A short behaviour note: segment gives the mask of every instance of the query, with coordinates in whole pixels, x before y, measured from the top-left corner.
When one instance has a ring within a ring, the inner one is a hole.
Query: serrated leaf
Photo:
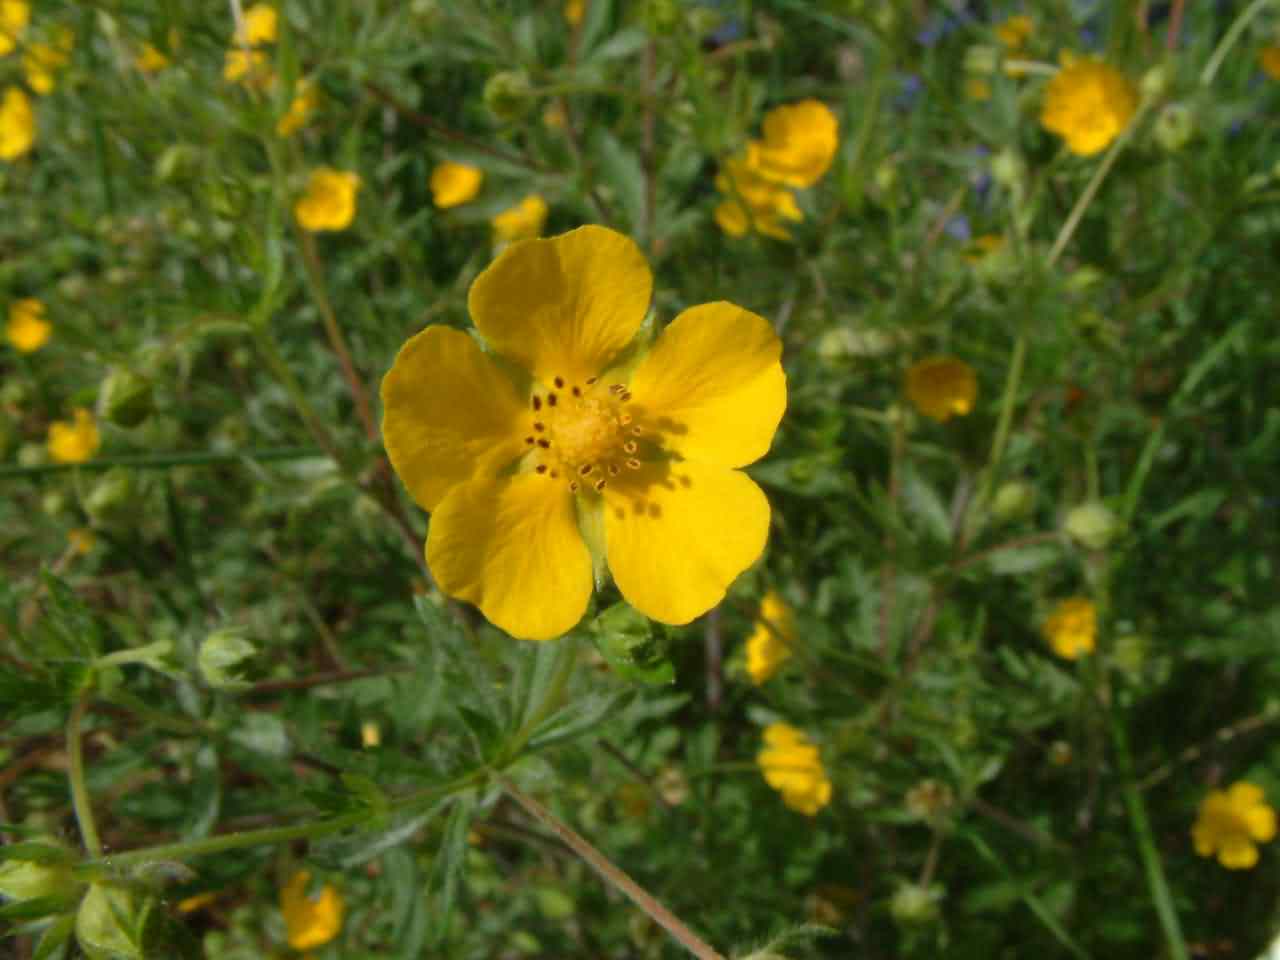
[[[436,893],[436,922],[432,940],[438,945],[446,935],[460,884],[466,857],[468,833],[474,810],[474,799],[470,794],[457,799],[445,828],[441,846],[434,861],[428,889]]]
[[[596,138],[597,149],[604,181],[612,187],[622,206],[628,223],[633,230],[639,227],[644,218],[645,196],[645,174],[638,155],[626,147],[608,131],[601,129]]]
[[[635,697],[635,690],[622,690],[607,694],[594,694],[575,701],[555,713],[538,727],[528,742],[528,749],[537,750],[569,741],[597,729],[610,718],[624,710]]]

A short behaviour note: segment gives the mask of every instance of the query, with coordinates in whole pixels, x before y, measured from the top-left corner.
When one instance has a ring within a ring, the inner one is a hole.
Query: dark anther
[[[594,464],[586,463],[579,467],[579,474],[584,477],[590,474],[594,468]]]
[[[611,393],[620,394],[624,392],[626,388],[621,384],[614,384],[609,387]]]
[[[547,395],[547,401],[548,405],[554,407],[557,403],[557,396],[554,392]]]
[[[633,426],[631,429],[631,433],[635,436],[639,436],[643,434],[642,428],[638,426]]]
[[[554,479],[558,479],[559,475],[558,471],[553,469],[550,473],[550,477]]]
[[[534,427],[535,431],[540,432],[544,431],[545,425],[541,422],[535,422]]]
[[[550,448],[551,444],[550,441],[544,438],[537,439],[537,444],[543,448],[546,449]]]
[[[525,439],[526,444],[533,445],[535,442],[534,437],[528,435]]]
[[[616,477],[620,472],[620,468],[616,464],[610,463],[608,467],[608,472],[610,476]]]
[[[572,394],[576,397],[581,397],[582,393],[580,388],[575,384],[572,388]]]
[[[632,398],[631,392],[624,390],[620,396],[621,400],[625,402],[629,402]]]
[[[569,485],[570,491],[575,493],[579,490],[579,485],[577,481],[571,481]]]
[[[598,377],[592,376],[594,377],[587,378],[585,382],[588,386],[593,385],[598,381]]]
[[[626,466],[630,469],[638,469],[642,466],[639,460],[635,458],[631,458],[626,461]]]
[[[594,488],[596,492],[600,492],[604,489],[606,485],[606,481],[602,478],[594,483]]]
[[[558,390],[564,388],[565,382],[562,377],[558,376],[554,378],[554,384]]]
[[[627,441],[623,446],[624,451],[630,454],[636,453],[637,445],[635,441]]]
[[[539,396],[535,395],[532,399],[532,406],[535,411],[540,410],[542,405],[542,401]]]
[[[547,465],[543,464],[538,464],[535,469],[538,474],[545,474],[548,469]]]

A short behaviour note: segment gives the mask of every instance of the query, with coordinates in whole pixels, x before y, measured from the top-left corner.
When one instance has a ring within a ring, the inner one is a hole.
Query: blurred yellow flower
[[[337,890],[332,886],[325,883],[315,898],[310,898],[305,894],[310,880],[310,872],[304,869],[296,871],[280,892],[280,904],[286,927],[288,943],[294,950],[306,950],[323,945],[334,939],[341,930],[344,912],[344,903]]]
[[[243,22],[233,35],[234,43],[254,47],[276,42],[278,29],[278,14],[275,7],[266,3],[257,3],[244,11]]]
[[[1056,655],[1073,661],[1095,649],[1097,625],[1096,608],[1091,601],[1083,597],[1070,597],[1058,602],[1042,627],[1042,631]]]
[[[9,55],[15,48],[18,40],[28,23],[30,16],[30,8],[27,0],[0,0],[0,56]]]
[[[579,25],[584,18],[587,6],[587,0],[565,0],[563,8],[563,15],[565,19],[570,25],[575,27]]]
[[[24,298],[13,302],[10,306],[5,332],[7,340],[20,352],[29,353],[38,350],[47,343],[51,335],[53,325],[45,318],[46,309],[44,303],[34,298]]]
[[[309,231],[340,231],[346,229],[354,219],[357,205],[356,196],[361,181],[357,174],[322,166],[311,172],[305,193],[295,202],[294,212],[299,225]]]
[[[974,264],[979,262],[991,254],[1003,249],[1006,239],[1000,234],[983,234],[973,238],[964,251],[962,255],[967,263]]]
[[[978,101],[985,101],[990,99],[991,95],[991,87],[989,82],[985,78],[976,76],[968,76],[965,81],[965,90],[966,96],[970,99]]]
[[[1246,781],[1238,781],[1225,791],[1213,790],[1203,800],[1191,832],[1195,850],[1199,855],[1207,857],[1215,855],[1222,866],[1229,869],[1249,869],[1256,865],[1259,856],[1256,844],[1270,842],[1277,833],[1276,811],[1267,804],[1263,789]]]
[[[978,389],[976,376],[972,368],[962,360],[948,356],[932,356],[916,363],[908,369],[906,376],[906,392],[909,400],[920,414],[939,422],[945,422],[955,416],[964,416],[971,412],[975,403]]]
[[[996,27],[995,31],[997,38],[1003,46],[1010,50],[1016,50],[1022,47],[1033,33],[1034,23],[1031,17],[1026,15],[1016,15],[1010,17]]]
[[[28,85],[37,94],[46,95],[55,89],[55,73],[68,63],[71,52],[74,48],[74,33],[66,27],[58,29],[53,43],[35,42],[28,45],[22,59],[23,68]]]
[[[784,661],[791,657],[795,641],[794,615],[791,609],[777,592],[771,589],[763,597],[754,630],[747,642],[747,670],[755,684],[761,685],[772,676]]]
[[[530,194],[515,206],[494,216],[491,221],[495,242],[500,243],[512,243],[520,240],[536,238],[541,235],[548,213],[548,207],[545,200],[539,194]]]
[[[767,113],[763,122],[763,139],[748,143],[747,162],[754,172],[767,179],[796,188],[808,188],[818,181],[830,167],[838,145],[838,122],[833,112],[820,101],[808,99],[796,103],[775,108]]]
[[[56,463],[81,463],[92,459],[100,447],[100,433],[92,415],[86,408],[76,408],[73,412],[73,419],[69,421],[56,421],[50,424],[46,444],[49,455]]]
[[[96,544],[96,537],[90,528],[72,528],[67,535],[69,548],[74,554],[81,555],[88,554]]]
[[[14,86],[5,88],[3,100],[0,104],[0,159],[14,159],[30,151],[34,144],[36,136],[35,118],[29,99],[22,90]]]
[[[1263,47],[1259,53],[1259,60],[1262,70],[1273,79],[1280,80],[1280,45],[1273,45]]]
[[[1070,152],[1083,156],[1093,155],[1103,150],[1121,134],[1130,122],[1137,108],[1137,94],[1133,85],[1114,67],[1093,58],[1063,58],[1067,62],[1050,81],[1046,89],[1040,119],[1045,130],[1063,137]]]
[[[731,158],[725,162],[715,181],[717,188],[727,196],[714,211],[715,220],[724,232],[732,236],[742,236],[752,229],[759,233],[781,239],[790,239],[790,234],[782,220],[798,222],[804,218],[791,191],[775,182],[760,176],[745,158]]]
[[[147,74],[153,74],[165,69],[170,65],[170,58],[153,44],[146,42],[135,58],[134,65],[141,72]]]
[[[812,817],[830,802],[832,787],[821,761],[819,752],[803,731],[784,723],[774,723],[765,728],[764,735],[765,748],[758,753],[757,760],[767,784],[782,794],[783,802],[791,809]]]
[[[614,365],[639,331],[650,306],[653,279],[643,255],[632,239],[604,227],[588,226],[554,237],[508,246],[470,286],[468,305],[477,330],[506,365],[495,363],[470,334],[436,324],[407,341],[382,383],[383,437],[389,459],[415,501],[432,514],[426,546],[427,564],[444,594],[475,604],[491,622],[515,637],[540,640],[561,636],[582,619],[596,579],[608,570],[626,601],[652,620],[684,625],[719,602],[734,579],[760,557],[767,538],[771,510],[761,489],[739,469],[766,454],[786,405],[786,382],[779,360],[782,345],[767,320],[728,302],[687,308],[662,331],[647,354],[623,368]],[[530,380],[509,377],[505,365],[528,372]]]
[[[277,123],[276,129],[279,136],[288,137],[307,124],[319,104],[319,95],[312,81],[304,79],[298,82],[295,93],[286,112]]]
[[[440,208],[445,209],[468,203],[477,196],[483,183],[484,173],[478,168],[459,163],[443,162],[434,167],[430,176],[429,184],[435,205]]]
[[[251,88],[259,90],[267,90],[273,87],[276,80],[271,60],[264,52],[257,50],[248,51],[239,48],[227,50],[225,57],[223,76],[227,82],[239,82]]]

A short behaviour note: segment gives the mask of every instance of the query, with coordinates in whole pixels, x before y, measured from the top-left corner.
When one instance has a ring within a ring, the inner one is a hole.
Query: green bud
[[[654,34],[666,34],[671,32],[680,24],[681,16],[680,4],[674,0],[644,0],[642,10],[641,17],[647,31]]]
[[[908,790],[904,798],[907,811],[911,816],[926,823],[937,824],[944,821],[953,808],[955,801],[954,792],[950,786],[934,779],[924,779]]]
[[[490,77],[483,90],[483,100],[486,107],[494,116],[503,121],[514,121],[523,116],[533,106],[534,96],[528,76],[522,71],[502,71]]]
[[[245,689],[250,685],[239,676],[237,668],[244,661],[256,654],[256,647],[244,637],[244,629],[232,627],[215,631],[207,636],[200,646],[197,657],[198,668],[206,683],[213,688],[227,690]]]
[[[663,638],[654,634],[650,620],[627,603],[619,602],[601,613],[591,624],[597,649],[616,672],[625,678],[651,685],[668,684],[674,681],[674,668],[667,655],[667,647]]]
[[[18,451],[17,458],[18,464],[23,467],[41,466],[48,462],[48,455],[46,447],[42,444],[27,443],[21,446]]]
[[[1100,502],[1090,502],[1073,508],[1066,516],[1063,526],[1064,531],[1077,543],[1091,550],[1103,550],[1114,540],[1120,529],[1120,521],[1113,512]]]
[[[873,174],[873,184],[880,195],[887,195],[893,193],[898,185],[899,175],[896,163],[888,157],[878,165]]]
[[[41,498],[41,510],[47,517],[56,518],[66,513],[70,505],[69,497],[65,491],[58,489],[46,491]]]
[[[412,0],[410,7],[410,14],[421,26],[430,27],[435,25],[441,14],[439,0]]]
[[[1074,270],[1068,277],[1066,287],[1070,293],[1083,293],[1098,285],[1105,279],[1105,275],[1095,267],[1087,266],[1081,266]]]
[[[112,467],[96,482],[84,499],[83,507],[95,525],[106,528],[117,527],[133,522],[137,514],[136,510],[138,495],[135,473],[126,467]]]
[[[993,74],[996,70],[998,58],[998,52],[994,47],[987,45],[973,45],[966,49],[964,56],[964,70],[970,73],[985,75]]]
[[[1140,91],[1144,100],[1155,100],[1164,95],[1169,88],[1171,81],[1168,67],[1162,64],[1158,64],[1145,72],[1140,81]]]
[[[1115,639],[1112,654],[1112,661],[1116,668],[1131,675],[1137,675],[1141,672],[1147,661],[1148,651],[1148,643],[1145,637],[1133,633],[1121,635]]]
[[[10,858],[0,862],[0,896],[16,901],[20,901],[60,895],[72,896],[77,886],[71,864],[74,855],[54,838],[42,836],[32,839],[23,845],[31,851],[31,859]]]
[[[930,926],[938,920],[940,913],[940,903],[944,895],[943,888],[936,885],[928,888],[909,883],[900,886],[891,899],[890,908],[891,915],[898,924],[905,927]]]
[[[60,279],[57,286],[59,294],[65,299],[73,301],[81,301],[88,295],[90,286],[88,279],[82,273],[70,273]]]
[[[1168,152],[1177,152],[1191,140],[1195,132],[1195,117],[1190,107],[1182,103],[1170,103],[1164,107],[1156,117],[1154,125],[1154,136],[1161,147]]]
[[[898,340],[892,333],[882,329],[864,326],[856,329],[841,327],[830,330],[821,337],[818,344],[818,354],[824,360],[831,362],[852,358],[875,358],[885,356],[893,350]]]
[[[1013,190],[1022,188],[1026,181],[1027,171],[1025,160],[1017,150],[1010,148],[1005,148],[996,154],[991,163],[991,174],[994,181],[1003,188]]]
[[[22,407],[31,397],[31,388],[29,383],[16,377],[9,376],[0,388],[0,405],[11,407]]]
[[[126,428],[136,427],[151,414],[153,407],[153,390],[150,381],[127,369],[117,368],[110,371],[104,380],[99,391],[98,412],[100,417],[118,426]]]
[[[154,177],[161,182],[169,182],[182,177],[193,168],[196,156],[194,148],[188,144],[178,143],[170,145],[161,152],[154,165]]]
[[[992,501],[991,514],[997,522],[1006,523],[1025,518],[1031,513],[1035,505],[1036,491],[1033,486],[1023,481],[1011,481],[1003,484],[998,488]]]

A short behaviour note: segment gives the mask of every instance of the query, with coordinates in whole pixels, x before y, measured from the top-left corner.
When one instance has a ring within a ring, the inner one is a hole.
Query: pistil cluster
[[[633,396],[624,384],[615,383],[605,386],[594,376],[580,385],[568,383],[562,376],[555,376],[550,387],[534,391],[531,400],[532,415],[531,431],[524,439],[533,454],[534,472],[552,479],[566,478],[570,491],[576,493],[588,487],[596,493],[603,492],[609,479],[617,476],[625,469],[638,470],[642,463],[636,456],[643,431],[627,407]]]

